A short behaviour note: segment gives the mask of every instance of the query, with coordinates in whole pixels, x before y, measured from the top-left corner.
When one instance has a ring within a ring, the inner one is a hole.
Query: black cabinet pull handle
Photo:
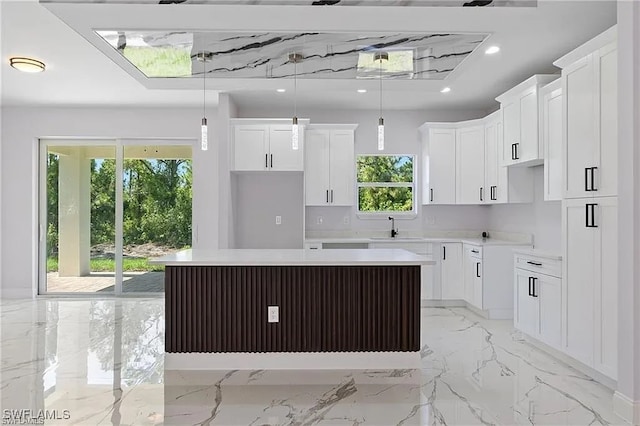
[[[334,201],[334,197],[333,194],[334,192],[332,188],[331,190],[331,203],[335,202]]]
[[[542,264],[540,263],[529,261],[527,261],[528,264],[538,266],[542,266]]]
[[[588,203],[590,204],[585,204],[586,211],[585,213],[586,219],[585,217],[586,224],[585,226],[589,228],[595,228],[599,227],[595,224],[595,207],[599,204],[594,204]]]
[[[430,188],[430,202],[433,202],[434,200],[434,193],[433,188]]]
[[[480,187],[480,201],[484,201],[483,198],[483,187]]]
[[[479,269],[480,263],[478,262],[476,262],[476,277],[478,278],[482,277],[480,275]]]
[[[443,246],[443,260],[446,260],[446,246]]]
[[[268,168],[268,154],[265,153],[265,168]]]
[[[528,296],[532,296],[532,277],[528,277]]]
[[[475,254],[479,253],[479,251],[474,249],[470,251],[473,253],[477,253]]]
[[[591,190],[588,183],[589,173],[590,168],[585,168],[584,182],[585,186],[585,190],[586,192],[591,191]]]
[[[515,155],[517,161],[519,158],[519,143],[516,143],[515,146],[516,150],[515,148]]]
[[[511,152],[512,156],[511,158],[512,160],[516,160],[515,147],[515,143],[514,143],[510,146],[512,147]]]
[[[270,157],[270,167],[273,168],[273,154],[271,154]]]
[[[534,277],[532,277],[532,297],[537,298],[538,296],[538,294],[536,292],[536,283],[538,278]]]
[[[326,193],[326,201],[328,204],[329,200],[329,191],[327,188]]]
[[[598,191],[598,190],[595,186],[595,170],[597,170],[597,167],[592,167],[590,168],[591,182],[591,191]]]

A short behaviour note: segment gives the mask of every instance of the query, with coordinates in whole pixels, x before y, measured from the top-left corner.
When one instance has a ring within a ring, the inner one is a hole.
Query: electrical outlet
[[[343,224],[348,225],[350,222],[349,216],[344,216],[343,219]]]
[[[434,225],[435,223],[435,217],[431,216],[426,216],[425,219],[425,223],[429,225]]]
[[[276,216],[275,221],[276,225],[281,225],[282,221],[282,217],[280,216]]]
[[[317,216],[317,221],[315,222],[319,225],[323,224],[323,217],[321,216]]]
[[[279,307],[277,306],[268,306],[268,322],[271,323],[275,323],[279,322]]]

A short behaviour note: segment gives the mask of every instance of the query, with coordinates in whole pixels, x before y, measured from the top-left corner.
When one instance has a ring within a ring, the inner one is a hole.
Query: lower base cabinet
[[[439,281],[441,292],[441,300],[464,300],[464,284],[462,270],[462,243],[454,243],[444,243],[440,244]]]
[[[514,324],[515,328],[531,336],[556,349],[560,349],[562,342],[562,281],[560,277],[541,273],[539,271],[559,271],[561,267],[554,265],[561,260],[553,259],[546,259],[535,256],[528,257],[516,253],[514,280],[515,285],[514,292]]]

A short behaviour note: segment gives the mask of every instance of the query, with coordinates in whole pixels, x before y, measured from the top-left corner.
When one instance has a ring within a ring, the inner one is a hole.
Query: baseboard
[[[590,377],[607,387],[613,390],[617,389],[617,381],[584,364],[578,360],[563,352],[520,331],[525,341],[543,351],[573,368]]]
[[[634,401],[626,396],[617,391],[613,394],[613,404],[614,412],[628,423],[635,425],[640,425],[640,401]]]
[[[324,352],[302,353],[277,353],[165,353],[165,369],[170,370],[237,370],[280,369],[288,370],[295,369],[309,369],[313,370],[338,369],[419,369],[421,365],[420,352]]]
[[[443,307],[466,307],[466,302],[462,300],[447,300],[425,299],[421,299],[421,307],[436,307],[434,308]]]
[[[0,291],[0,299],[33,299],[34,297],[33,291],[31,289],[11,288],[2,288]]]

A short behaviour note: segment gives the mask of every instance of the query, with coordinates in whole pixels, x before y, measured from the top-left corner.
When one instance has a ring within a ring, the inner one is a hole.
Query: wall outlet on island
[[[276,225],[281,225],[282,221],[282,217],[280,216],[276,216],[275,221]]]
[[[275,323],[279,322],[279,307],[277,306],[268,306],[268,322],[271,323]]]
[[[317,216],[317,218],[316,222],[318,225],[322,225],[323,223],[323,217],[321,216]]]

